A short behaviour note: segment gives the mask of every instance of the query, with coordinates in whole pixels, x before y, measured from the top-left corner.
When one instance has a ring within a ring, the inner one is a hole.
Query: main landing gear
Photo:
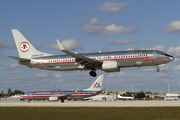
[[[93,77],[96,77],[97,76],[96,71],[97,70],[93,69],[88,73]]]
[[[64,99],[61,99],[61,102],[64,103]]]

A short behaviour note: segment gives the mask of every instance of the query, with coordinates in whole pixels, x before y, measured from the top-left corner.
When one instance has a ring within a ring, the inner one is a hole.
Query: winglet
[[[77,88],[73,94],[76,94],[78,90],[78,88]]]
[[[58,39],[56,40],[61,51],[62,51],[66,50],[63,45],[62,45]]]

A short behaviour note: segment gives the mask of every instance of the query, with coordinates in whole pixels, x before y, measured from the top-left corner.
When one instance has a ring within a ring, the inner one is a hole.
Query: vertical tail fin
[[[119,98],[123,98],[122,97],[119,93],[117,97]]]
[[[83,90],[85,91],[100,91],[102,87],[102,83],[104,78],[104,75],[100,75],[96,80],[91,86],[90,88],[86,89]]]
[[[12,29],[12,32],[16,45],[19,55],[20,58],[28,58],[39,57],[52,55],[50,54],[44,53],[39,51],[26,39],[18,29]]]

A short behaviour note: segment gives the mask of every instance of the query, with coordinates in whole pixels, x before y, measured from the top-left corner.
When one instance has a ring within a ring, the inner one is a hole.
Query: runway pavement
[[[152,100],[154,101],[66,101],[63,103],[59,102],[61,101],[56,102],[42,101],[33,101],[29,103],[28,102],[16,101],[0,101],[0,107],[6,107],[23,106],[28,106],[45,107],[168,107],[166,106],[173,107],[179,107],[180,105],[180,101],[168,101],[160,100],[156,101]]]

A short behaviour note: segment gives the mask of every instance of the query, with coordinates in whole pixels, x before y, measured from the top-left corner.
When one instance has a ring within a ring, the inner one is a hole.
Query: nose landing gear
[[[64,103],[64,99],[61,99],[61,102]]]
[[[160,72],[160,70],[158,66],[156,71],[159,72]]]
[[[157,70],[155,71],[160,72],[159,66],[160,67],[162,67],[166,65],[164,64],[160,64],[158,65],[157,66]]]
[[[160,69],[155,70],[158,72],[160,72]]]

